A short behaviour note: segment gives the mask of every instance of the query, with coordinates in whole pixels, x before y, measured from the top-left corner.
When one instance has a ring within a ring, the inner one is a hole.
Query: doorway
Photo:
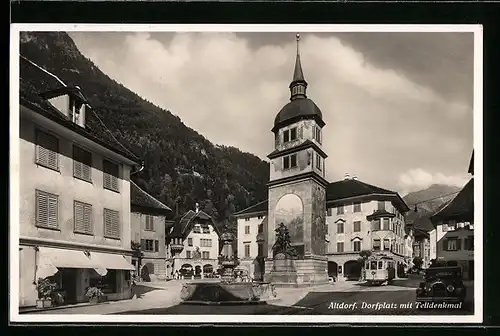
[[[65,294],[65,302],[69,304],[77,303],[77,275],[78,269],[70,268],[60,268],[61,276],[61,286]]]

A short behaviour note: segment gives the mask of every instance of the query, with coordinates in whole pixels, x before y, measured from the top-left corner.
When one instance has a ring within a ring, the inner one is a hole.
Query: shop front
[[[38,295],[36,288],[37,280],[47,278],[56,284],[57,288],[53,299],[55,304],[71,304],[88,301],[86,295],[86,289],[93,286],[100,287],[107,300],[116,300],[127,299],[131,297],[130,271],[133,267],[127,257],[116,254],[51,247],[20,246],[20,270],[19,307],[26,307],[35,306]]]

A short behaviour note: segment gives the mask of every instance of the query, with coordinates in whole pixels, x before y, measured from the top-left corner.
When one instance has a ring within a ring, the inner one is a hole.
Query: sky
[[[323,146],[327,155],[327,180],[332,181],[342,179],[346,173],[357,176],[358,180],[403,193],[424,189],[433,184],[443,184],[461,187],[468,181],[467,169],[473,148],[473,33],[358,33],[322,33],[301,33],[300,45],[301,60],[305,78],[308,83],[307,96],[315,102],[322,111],[326,125],[323,130]],[[214,143],[233,146],[267,160],[266,156],[274,150],[274,138],[271,130],[275,116],[290,99],[289,85],[292,77],[296,51],[295,32],[250,33],[94,32],[69,32],[79,50],[109,76],[148,100],[180,117],[182,121]]]

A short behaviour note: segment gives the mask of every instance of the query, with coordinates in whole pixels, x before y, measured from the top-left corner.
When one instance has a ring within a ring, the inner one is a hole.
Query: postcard
[[[417,323],[422,324],[481,323],[483,318],[482,211],[482,27],[478,25],[124,25],[15,24],[11,26],[10,155],[10,322],[141,323],[251,323]]]

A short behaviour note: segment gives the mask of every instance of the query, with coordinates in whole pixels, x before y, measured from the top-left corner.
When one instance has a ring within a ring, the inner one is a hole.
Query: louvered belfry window
[[[92,164],[92,154],[89,152],[77,146],[73,146],[73,176],[79,179],[90,182],[92,181],[91,174],[92,168],[91,170]]]
[[[41,191],[36,189],[36,225],[40,227],[51,228],[58,228],[58,196],[56,195]]]
[[[36,163],[38,164],[55,170],[59,170],[59,159],[58,155],[59,151],[59,142],[57,138],[51,135],[37,129],[36,134]]]
[[[105,160],[103,162],[103,187],[107,189],[119,192],[118,185],[118,165],[109,161]]]
[[[92,207],[93,205],[77,201],[74,201],[74,231],[78,233],[93,234]]]
[[[104,233],[105,237],[120,239],[120,227],[119,212],[114,210],[106,209],[104,209]]]

